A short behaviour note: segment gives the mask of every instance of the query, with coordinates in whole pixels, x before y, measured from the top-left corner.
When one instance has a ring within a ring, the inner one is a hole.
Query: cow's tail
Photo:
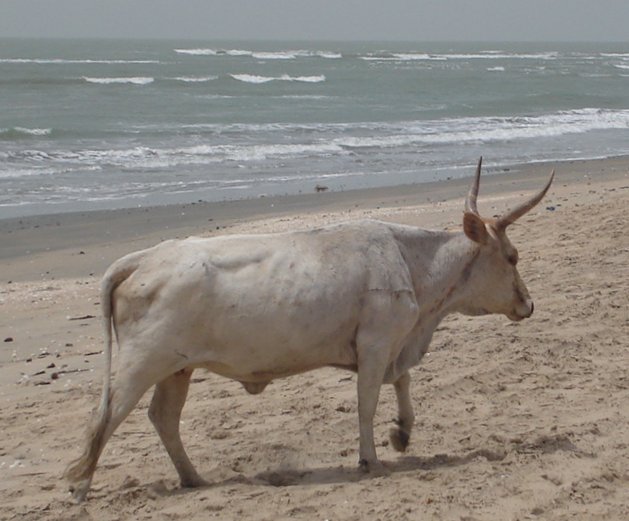
[[[111,378],[113,333],[115,326],[113,319],[113,293],[116,288],[129,277],[132,273],[136,271],[145,252],[139,251],[125,256],[112,264],[103,277],[101,284],[100,295],[102,318],[102,324],[105,342],[104,348],[105,362],[104,379],[101,400],[98,410],[101,416],[108,413],[111,389]]]
[[[103,328],[105,341],[104,346],[105,364],[103,384],[101,398],[99,405],[93,414],[93,418],[87,432],[87,442],[83,454],[78,458],[70,463],[63,475],[72,482],[90,481],[105,441],[106,432],[111,414],[111,380],[113,331],[115,327],[113,319],[113,291],[137,269],[146,251],[141,251],[124,256],[109,267],[102,280],[100,292]]]

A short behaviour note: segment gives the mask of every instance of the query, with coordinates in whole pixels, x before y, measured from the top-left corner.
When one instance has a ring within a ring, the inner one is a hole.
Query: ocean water
[[[51,40],[0,40],[0,217],[205,200],[220,200],[313,191],[317,184],[338,190],[419,182],[471,175],[480,154],[492,172],[522,162],[604,157],[629,154],[629,44],[577,44],[349,43]]]

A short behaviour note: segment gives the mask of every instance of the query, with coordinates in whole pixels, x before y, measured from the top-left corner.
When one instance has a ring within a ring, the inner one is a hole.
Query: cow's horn
[[[480,175],[481,171],[482,161],[482,155],[479,160],[474,179],[467,196],[465,203],[465,211],[473,213],[478,215],[477,204],[477,200],[479,188]]]
[[[508,213],[500,217],[497,221],[497,227],[503,229],[510,225],[529,211],[538,204],[547,192],[553,181],[555,173],[555,170],[553,170],[547,183],[542,190],[525,202],[514,208]]]

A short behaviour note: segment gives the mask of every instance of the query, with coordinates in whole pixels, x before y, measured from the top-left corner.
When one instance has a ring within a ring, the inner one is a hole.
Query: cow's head
[[[532,315],[534,306],[527,289],[517,270],[518,252],[506,235],[506,228],[538,204],[548,190],[554,178],[554,169],[544,189],[499,218],[483,218],[477,210],[477,199],[482,161],[482,157],[478,164],[475,177],[466,200],[463,224],[465,235],[479,246],[471,276],[471,288],[474,294],[466,311],[470,314],[485,314],[490,313],[505,314],[510,320],[519,321]]]

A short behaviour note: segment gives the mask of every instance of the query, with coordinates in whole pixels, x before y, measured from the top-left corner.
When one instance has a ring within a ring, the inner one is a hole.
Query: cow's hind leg
[[[160,437],[179,475],[182,487],[193,487],[207,484],[198,474],[188,457],[182,443],[179,429],[181,414],[188,392],[192,369],[184,369],[171,375],[157,384],[149,410],[149,417]]]
[[[376,475],[380,475],[388,473],[383,464],[378,460],[375,448],[373,423],[385,370],[386,365],[387,345],[369,344],[367,348],[362,349],[359,343],[358,370],[357,380],[358,402],[359,432],[359,464],[361,469]]]
[[[70,483],[70,490],[74,498],[79,502],[83,501],[90,487],[93,475],[99,458],[107,442],[115,430],[128,415],[149,388],[171,371],[168,361],[164,359],[148,361],[134,354],[136,350],[132,347],[121,348],[121,353],[119,361],[119,369],[114,379],[108,399],[103,399],[100,406],[95,411],[87,431],[87,441],[83,454],[69,465],[65,473],[65,477]]]
[[[398,406],[398,412],[397,427],[390,429],[390,438],[393,448],[397,451],[404,452],[409,444],[410,436],[414,421],[414,415],[409,391],[410,383],[410,374],[407,371],[394,382]]]

